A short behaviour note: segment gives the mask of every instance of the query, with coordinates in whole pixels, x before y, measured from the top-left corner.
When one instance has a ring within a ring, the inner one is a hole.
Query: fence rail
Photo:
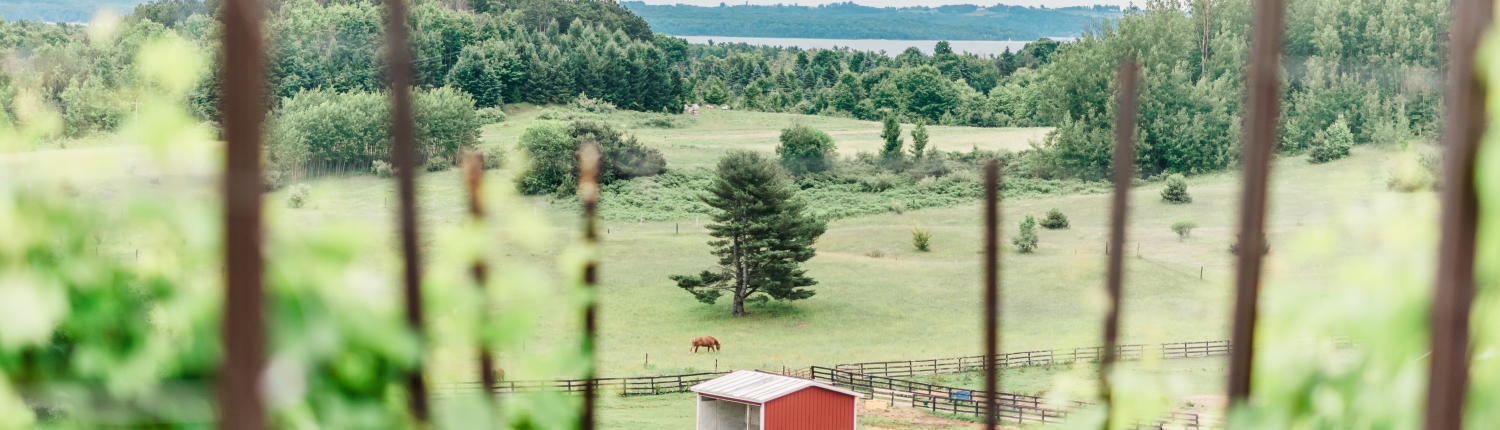
[[[961,373],[983,371],[987,369],[984,355],[932,359],[839,364],[834,367],[839,370],[863,374],[885,376],[907,376]],[[1148,353],[1166,359],[1229,355],[1232,348],[1228,340],[1181,342],[1150,345],[1138,344],[1117,346],[1116,356],[1118,360],[1139,360]],[[1098,361],[1102,355],[1102,346],[1077,348],[1012,352],[999,355],[992,361],[1000,368],[1022,367],[1065,363]]]
[[[623,396],[654,395],[688,392],[692,386],[729,373],[730,372],[706,372],[701,373],[620,378],[599,378],[591,380],[596,390],[608,388],[618,390]],[[496,382],[494,394],[507,394],[537,392],[583,393],[591,381],[586,379],[561,380],[503,381]],[[438,383],[434,388],[434,397],[458,397],[484,394],[484,388],[481,382]]]

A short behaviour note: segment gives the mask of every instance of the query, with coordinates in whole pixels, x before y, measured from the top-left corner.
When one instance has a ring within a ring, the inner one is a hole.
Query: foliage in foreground
[[[813,297],[814,291],[806,288],[817,284],[799,265],[816,255],[813,243],[826,231],[826,222],[806,213],[806,205],[775,163],[759,153],[741,150],[728,153],[719,161],[715,177],[701,200],[715,210],[708,228],[715,240],[708,242],[719,259],[718,266],[696,275],[675,275],[670,278],[703,303],[712,304],[727,291],[733,300],[732,315],[738,318],[747,315],[743,305],[749,299],[801,300]]]

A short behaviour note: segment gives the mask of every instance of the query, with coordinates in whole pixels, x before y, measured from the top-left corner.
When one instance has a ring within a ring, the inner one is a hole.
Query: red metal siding
[[[768,402],[765,407],[765,415],[764,430],[853,430],[855,426],[855,400],[853,396],[817,387],[809,387],[804,389]]]

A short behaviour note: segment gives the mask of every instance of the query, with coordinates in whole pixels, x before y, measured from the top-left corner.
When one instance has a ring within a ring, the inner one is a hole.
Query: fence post
[[[1240,250],[1260,250],[1263,246],[1267,183],[1279,109],[1279,65],[1282,43],[1284,0],[1256,0],[1253,19],[1251,57],[1246,87],[1248,94],[1245,127],[1246,137],[1242,158],[1244,167],[1239,236]],[[1233,339],[1241,345],[1231,359],[1231,372],[1228,384],[1229,407],[1246,399],[1250,392],[1252,353],[1262,258],[1261,252],[1245,251],[1238,253],[1236,288],[1236,303],[1233,326]]]
[[[583,206],[584,217],[584,237],[590,253],[584,268],[584,286],[590,296],[584,308],[584,335],[582,351],[586,357],[586,365],[585,379],[592,381],[596,375],[595,363],[596,303],[593,296],[597,282],[598,244],[598,236],[596,230],[596,214],[599,191],[598,178],[601,155],[597,142],[585,142],[580,149],[579,182],[578,193]],[[584,392],[584,409],[581,422],[581,430],[595,430],[596,393],[594,384],[586,384]]]
[[[225,361],[218,392],[220,428],[228,430],[262,430],[266,428],[263,403],[258,387],[266,355],[263,276],[264,260],[261,241],[262,208],[261,149],[262,121],[264,117],[264,64],[261,29],[263,6],[258,0],[225,0],[223,10],[223,39],[222,46],[224,86],[221,107],[224,117],[226,145],[223,191],[224,195],[225,285],[223,328]]]
[[[465,157],[464,170],[469,202],[469,210],[472,221],[482,229],[485,215],[482,197],[483,169],[484,160],[482,153],[474,152]],[[486,396],[493,401],[496,378],[489,342],[482,336],[478,343],[478,359],[483,386]],[[481,326],[488,321],[489,304],[487,285],[487,266],[482,253],[472,262],[471,272],[481,296],[481,309],[478,316]]]

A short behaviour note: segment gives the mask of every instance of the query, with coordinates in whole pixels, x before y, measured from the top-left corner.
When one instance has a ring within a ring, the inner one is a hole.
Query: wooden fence
[[[885,398],[895,402],[909,403],[913,407],[949,414],[984,417],[986,398],[986,391],[923,383],[875,375],[859,374],[826,367],[814,366],[806,370],[814,380],[864,393],[872,398]],[[1045,404],[1043,397],[1001,392],[996,394],[997,415],[1000,420],[1018,423],[1062,424],[1074,410],[1095,406],[1090,402],[1070,401],[1064,409]],[[1133,428],[1140,429],[1200,429],[1204,427],[1199,414],[1172,412],[1159,421],[1138,423]]]
[[[984,355],[932,359],[841,364],[834,366],[839,370],[855,373],[884,376],[906,376],[961,373],[983,371],[987,369]],[[1183,342],[1148,345],[1138,344],[1117,346],[1116,357],[1120,360],[1138,360],[1148,353],[1167,359],[1230,355],[1230,342],[1226,340],[1213,341]],[[1021,367],[1079,362],[1097,362],[1102,354],[1103,347],[1078,348],[1014,352],[997,355],[993,363],[1001,368]]]
[[[599,378],[591,380],[596,389],[612,389],[624,396],[653,395],[688,392],[692,386],[729,373],[730,372],[707,372],[701,373],[620,378]],[[583,393],[591,381],[585,379],[561,380],[504,381],[496,382],[493,393],[506,394],[537,392]],[[434,388],[434,397],[458,397],[483,394],[484,390],[482,382],[460,382],[454,383],[437,384]]]

